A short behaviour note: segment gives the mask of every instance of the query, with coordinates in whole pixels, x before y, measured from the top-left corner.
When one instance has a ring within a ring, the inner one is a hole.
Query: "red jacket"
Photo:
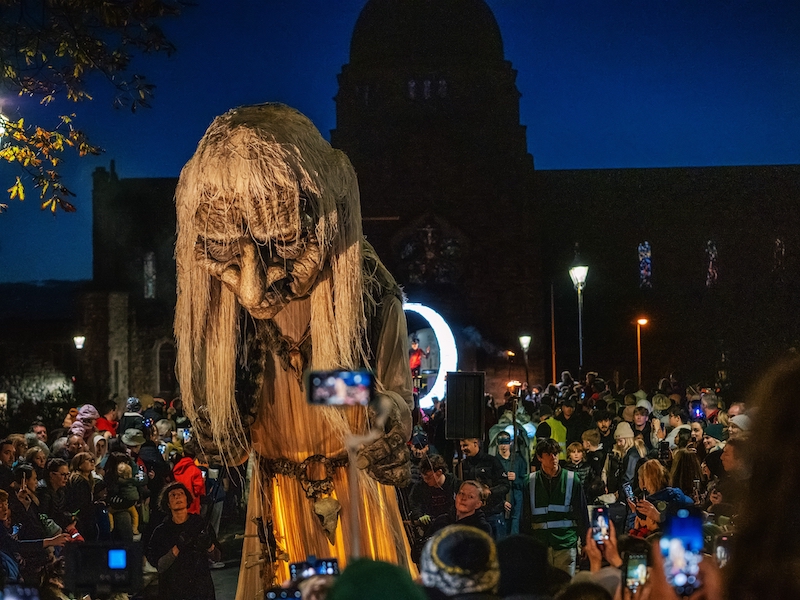
[[[184,457],[174,466],[173,473],[175,480],[184,484],[192,494],[193,500],[188,509],[189,514],[200,514],[200,499],[205,493],[205,482],[201,471],[195,464],[193,459],[188,457]]]
[[[98,418],[95,427],[99,432],[106,431],[110,432],[113,436],[117,435],[118,422],[110,421],[102,416]]]

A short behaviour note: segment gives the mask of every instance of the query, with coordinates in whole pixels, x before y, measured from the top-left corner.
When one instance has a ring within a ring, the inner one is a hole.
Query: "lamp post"
[[[573,265],[569,270],[570,277],[577,292],[578,302],[578,327],[579,349],[579,376],[582,377],[583,371],[583,333],[582,329],[583,313],[583,290],[585,286],[586,279],[588,272],[588,266],[581,262],[577,254]]]
[[[638,383],[639,389],[642,389],[642,369],[641,346],[641,327],[648,324],[648,319],[644,318],[639,318],[636,323],[637,327],[636,329],[637,333],[637,353],[638,375]]]
[[[530,335],[519,335],[519,342],[523,352],[525,367],[525,380],[526,384],[529,384],[529,374],[528,355],[528,351],[530,347],[531,339],[532,339]]]

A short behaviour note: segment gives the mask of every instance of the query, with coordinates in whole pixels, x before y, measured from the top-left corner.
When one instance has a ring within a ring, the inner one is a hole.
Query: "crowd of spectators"
[[[162,398],[147,399],[145,407],[138,398],[130,398],[122,405],[110,400],[99,407],[87,404],[70,409],[56,428],[37,419],[25,433],[13,433],[0,441],[0,573],[5,584],[39,589],[44,597],[57,597],[63,585],[65,545],[104,541],[141,544],[145,572],[159,573],[159,598],[214,598],[197,592],[209,588],[210,569],[223,567],[216,543],[229,473],[218,465],[206,465],[178,399],[168,405]],[[190,596],[176,594],[174,588],[179,585]]]

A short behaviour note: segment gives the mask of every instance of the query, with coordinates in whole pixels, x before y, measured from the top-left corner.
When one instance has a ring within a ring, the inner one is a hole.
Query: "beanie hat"
[[[729,422],[735,425],[744,431],[750,430],[752,424],[750,417],[746,415],[741,414],[733,416]]]
[[[711,424],[706,427],[704,431],[704,435],[722,441],[728,437],[726,432],[724,426],[720,424]]]
[[[483,531],[473,527],[461,525],[451,525],[434,534],[423,549],[420,562],[421,580],[426,587],[434,588],[448,596],[486,592],[494,593],[498,586],[500,574],[495,545],[491,537]]]
[[[408,572],[395,565],[380,561],[375,561],[367,559],[361,559],[350,563],[336,580],[326,597],[329,600],[426,600],[426,596],[422,589],[413,582]]]
[[[75,421],[70,427],[69,431],[69,435],[77,435],[81,437],[81,438],[85,438],[87,433],[87,429],[85,425],[82,421]]]
[[[629,423],[622,421],[617,426],[614,433],[614,439],[616,440],[622,438],[633,438],[634,436],[633,431]]]
[[[139,399],[135,397],[129,397],[126,403],[126,412],[141,412],[141,403]]]
[[[93,405],[89,404],[85,404],[78,409],[78,414],[77,416],[80,421],[88,421],[92,419],[99,419],[100,416],[97,410]]]

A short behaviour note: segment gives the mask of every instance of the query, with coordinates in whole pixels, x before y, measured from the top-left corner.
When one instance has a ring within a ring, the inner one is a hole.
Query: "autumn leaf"
[[[10,199],[14,199],[18,197],[20,201],[24,201],[25,195],[24,187],[21,181],[19,176],[17,176],[15,184],[6,191],[10,193]]]

